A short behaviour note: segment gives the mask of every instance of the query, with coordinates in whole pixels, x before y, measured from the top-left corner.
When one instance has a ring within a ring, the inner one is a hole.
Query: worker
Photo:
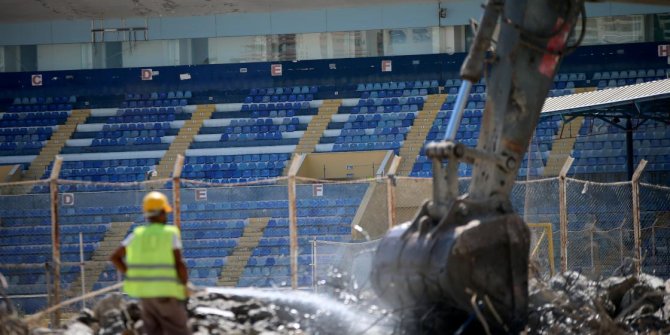
[[[114,252],[110,259],[115,266],[125,277],[123,289],[128,296],[140,299],[141,315],[146,334],[190,334],[187,324],[188,317],[186,311],[185,300],[188,295],[187,287],[188,277],[187,269],[182,258],[182,246],[179,228],[167,224],[167,216],[172,210],[165,195],[159,192],[150,192],[143,198],[143,212],[148,224],[138,227],[122,241],[122,245]]]

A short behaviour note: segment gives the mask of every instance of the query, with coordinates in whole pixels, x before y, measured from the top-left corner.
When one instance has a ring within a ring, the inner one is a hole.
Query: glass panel
[[[265,36],[244,36],[240,37],[222,37],[209,39],[209,63],[214,64],[252,62],[262,62],[268,60],[266,52],[267,48],[267,41]]]
[[[41,45],[37,46],[37,64],[38,70],[45,71],[69,70],[82,69],[88,69],[92,68],[91,49],[92,49],[91,44],[53,44],[51,45]]]
[[[652,37],[654,41],[670,41],[670,13],[665,13],[661,14],[657,14],[651,15],[653,22],[653,27],[654,33]]]
[[[213,64],[367,57],[466,52],[474,36],[468,24],[458,26],[411,28],[376,30],[249,36],[120,42],[23,46],[5,46],[0,49],[0,72],[46,70],[163,66]],[[589,18],[584,45],[613,44],[670,40],[670,13],[649,15],[632,15]],[[571,37],[573,42],[579,34],[579,26],[576,33]]]
[[[123,67],[135,67],[158,66],[169,66],[180,65],[179,58],[179,40],[163,40],[161,41],[122,42]]]
[[[285,61],[290,61],[296,59],[296,34],[283,34],[281,35],[272,35],[267,37],[268,43],[268,60]]]
[[[644,15],[627,15],[625,16],[604,17],[588,18],[586,32],[582,45],[593,45],[645,42],[644,23]],[[572,39],[574,41],[581,31],[579,24]]]

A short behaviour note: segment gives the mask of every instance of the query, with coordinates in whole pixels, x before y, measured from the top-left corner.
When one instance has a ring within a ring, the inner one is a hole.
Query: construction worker
[[[172,210],[165,195],[159,192],[150,192],[143,198],[143,211],[148,224],[138,227],[123,241],[121,246],[114,252],[110,259],[118,270],[125,275],[123,290],[128,296],[140,299],[144,328],[147,334],[190,334],[187,324],[188,317],[186,312],[185,301],[188,294],[186,286],[188,279],[187,269],[182,258],[182,246],[179,228],[167,224],[167,216]]]

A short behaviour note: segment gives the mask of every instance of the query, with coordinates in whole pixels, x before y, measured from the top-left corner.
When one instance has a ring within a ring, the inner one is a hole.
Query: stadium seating
[[[327,152],[385,150],[393,150],[397,153],[411,128],[414,120],[422,108],[425,100],[423,96],[415,97],[385,98],[373,98],[344,101],[337,114],[333,117],[321,139],[316,151]]]
[[[225,183],[237,183],[281,176],[284,168],[290,158],[290,154],[284,153],[282,154],[258,154],[236,155],[198,156],[193,156],[187,157],[182,175],[183,178],[190,179],[204,179],[212,182]]]
[[[551,118],[542,118],[539,123],[532,142],[530,151],[523,160],[519,173],[519,177],[541,175],[549,154],[554,136],[557,132],[560,116]],[[471,93],[456,139],[469,146],[476,146],[484,107],[485,93],[483,85],[476,85],[473,90],[478,93]],[[442,110],[438,114],[433,125],[427,135],[426,142],[440,140],[445,133],[454,106],[455,96],[449,95],[442,106]],[[409,176],[432,177],[431,163],[422,149]],[[472,172],[472,166],[461,164],[459,168],[459,176],[463,177],[470,176]]]
[[[0,258],[0,267],[10,283],[9,294],[16,295],[30,295],[26,297],[13,299],[24,312],[32,313],[46,306],[46,298],[38,295],[47,293],[44,263],[51,262],[51,223],[48,205],[48,195],[39,195],[29,194],[2,198],[0,202],[0,215],[2,222],[0,229],[0,253],[12,256]],[[83,236],[83,253],[85,262],[89,260],[112,223],[126,220],[130,217],[134,220],[138,220],[142,217],[134,214],[139,213],[139,207],[129,206],[121,203],[127,202],[128,198],[123,196],[114,199],[108,196],[103,202],[100,198],[80,196],[76,207],[62,208],[59,214],[61,242],[61,284],[65,290],[79,277],[80,269],[77,264],[80,260],[79,233]],[[16,265],[35,265],[28,268],[17,268]]]
[[[201,285],[215,285],[251,217],[269,217],[270,221],[243,272],[238,286],[281,286],[289,283],[288,216],[285,186],[262,184],[241,192],[224,184],[256,181],[281,176],[296,146],[322,102],[318,98],[324,87],[299,85],[292,87],[257,88],[241,91],[234,103],[218,104],[211,118],[205,121],[187,151],[182,178],[221,184],[207,184],[208,188],[222,188],[210,193],[208,203],[183,202],[182,225],[185,256],[193,283]],[[67,156],[59,178],[83,182],[60,184],[60,192],[125,192],[138,186],[88,183],[93,182],[115,183],[144,181],[195,109],[189,102],[193,97],[191,91],[126,93],[116,109],[95,108],[85,123],[80,125],[60,153]],[[423,109],[427,96],[441,91],[448,94],[424,142],[439,140],[445,132],[461,81],[455,78],[443,81],[418,78],[412,81],[359,83],[340,92],[345,98],[337,113],[331,119],[316,148],[316,152],[340,152],[382,150],[399,151]],[[348,241],[351,237],[351,223],[368,185],[328,185],[323,197],[313,197],[309,186],[299,186],[298,216],[300,285],[311,285],[311,251],[308,244],[313,240]],[[17,97],[0,116],[0,156],[35,156],[58,126],[64,124],[77,97]],[[49,213],[46,209],[34,210],[4,201],[0,206],[0,253],[14,255],[0,259],[0,264],[39,264],[50,260],[50,240]],[[89,260],[113,222],[124,220],[138,224],[142,222],[138,205],[112,203],[101,206],[79,206],[61,211],[62,262],[79,262],[78,233],[83,232],[85,260]],[[626,172],[625,131],[603,121],[587,119],[579,133],[572,152],[576,160],[569,173],[580,175]],[[554,79],[551,97],[571,94],[588,87],[606,88],[662,79],[668,75],[665,69],[633,69],[614,71],[560,73]],[[664,123],[648,122],[636,128],[633,135],[635,163],[643,158],[649,160],[648,171],[670,171],[670,129]],[[542,117],[519,171],[519,177],[542,176],[561,122],[560,117]],[[470,146],[477,144],[486,97],[486,85],[483,81],[473,86],[456,139]],[[10,294],[45,294],[44,270],[13,269],[7,272],[12,288]],[[422,149],[409,176],[431,177],[431,163]],[[552,208],[533,208],[528,217],[538,222],[558,222]],[[108,265],[93,288],[103,287],[119,280],[116,272]],[[66,287],[79,278],[78,266],[64,266],[62,281]],[[46,302],[42,298],[19,299],[25,311],[35,311]],[[48,186],[33,188],[30,204],[47,195]],[[472,174],[471,166],[460,165],[459,176],[466,177]],[[578,212],[570,213],[571,222],[581,223]]]
[[[318,92],[318,88],[315,86],[297,86],[295,87],[284,87],[251,89],[248,96],[244,99],[244,103],[271,103],[302,102],[314,100],[314,95]]]
[[[623,173],[627,171],[626,153],[626,134],[624,130],[598,119],[587,119],[580,130],[572,153],[576,160],[571,169],[571,173],[584,174]],[[668,171],[670,167],[670,127],[660,122],[651,121],[639,126],[633,134],[634,164],[638,164],[641,159],[645,159],[649,162],[646,171]]]
[[[69,106],[58,106],[64,109],[56,111],[18,112],[0,113],[0,156],[15,156],[36,155],[51,136],[58,126],[65,123],[70,113]]]

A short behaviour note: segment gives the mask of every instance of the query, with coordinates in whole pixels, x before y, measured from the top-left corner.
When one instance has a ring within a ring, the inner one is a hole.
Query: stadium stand
[[[226,257],[232,253],[250,217],[269,216],[271,219],[239,282],[240,286],[281,286],[288,282],[288,249],[286,236],[288,230],[286,186],[258,186],[242,191],[238,188],[210,188],[209,193],[210,203],[185,203],[181,214],[185,255],[193,282],[199,285],[214,285],[221,274],[221,270],[226,264]],[[62,261],[74,264],[64,266],[61,280],[65,290],[78,283],[79,275],[79,232],[84,236],[84,261],[89,261],[112,225],[127,221],[136,222],[131,228],[143,222],[138,205],[127,206],[124,200],[139,201],[143,191],[114,191],[127,194],[101,193],[97,195],[109,194],[104,205],[96,202],[96,193],[78,194],[76,207],[61,210]],[[351,222],[368,185],[362,183],[349,185],[329,185],[325,197],[313,198],[311,187],[305,186],[298,189],[301,199],[298,204],[301,268],[307,273],[301,280],[302,285],[309,281],[310,241],[316,238],[335,241],[349,241],[351,234]],[[34,210],[27,207],[48,203],[48,195],[44,194],[21,195],[0,204],[0,217],[4,218],[0,231],[0,250],[15,255],[1,259],[3,265],[39,264],[49,261],[51,252],[50,210]],[[12,285],[11,295],[46,294],[46,283],[43,268],[9,270],[6,274]],[[91,286],[96,289],[117,281],[117,273],[108,265]],[[46,302],[44,297],[30,297],[17,300],[22,309],[29,312],[39,310]],[[101,164],[107,161],[66,163],[68,167]]]
[[[422,143],[440,139],[447,127],[460,81],[453,75],[441,75],[438,80],[425,74],[408,73],[395,82],[382,77],[350,81],[357,84],[280,84],[272,88],[265,82],[249,89],[238,87],[219,93],[212,115],[204,121],[185,151],[186,159],[182,177],[208,183],[210,202],[183,202],[182,225],[185,255],[193,282],[200,285],[216,285],[230,257],[237,250],[250,218],[268,217],[267,225],[242,270],[237,286],[282,286],[289,282],[288,221],[286,187],[266,184],[245,188],[226,188],[225,184],[259,181],[282,176],[295,151],[321,107],[332,98],[342,99],[336,114],[328,117],[327,129],[319,134],[315,152],[340,152],[390,150],[399,153],[429,99],[439,93],[447,94]],[[184,125],[204,102],[197,99],[212,91],[198,90],[195,83],[192,90],[136,90],[90,111],[92,116],[80,124],[60,152],[65,161],[59,178],[82,182],[59,186],[61,192],[124,192],[140,186],[118,186],[90,182],[121,183],[146,181],[149,172],[155,170]],[[0,156],[20,157],[1,164],[11,164],[15,161],[27,167],[59,126],[65,123],[73,107],[82,107],[78,95],[69,97],[22,96],[0,106],[5,112],[0,114]],[[312,260],[309,245],[311,240],[349,241],[352,235],[351,224],[368,184],[347,185],[329,185],[324,197],[314,198],[309,187],[299,188],[298,208],[300,285],[309,285]],[[15,257],[0,259],[0,264],[38,264],[49,260],[49,211],[15,206],[22,199],[31,199],[27,203],[47,202],[48,185],[42,184],[11,202],[0,202],[0,254],[11,253]],[[136,205],[116,203],[92,204],[85,203],[61,213],[63,262],[79,262],[78,235],[84,233],[84,259],[90,261],[113,224],[129,221],[134,227],[143,220]],[[571,152],[576,159],[570,174],[583,175],[625,172],[625,131],[598,119],[585,119]],[[578,68],[557,75],[550,96],[559,96],[662,79],[669,74],[665,68],[638,69],[639,64],[624,64],[629,68],[610,70],[597,64],[587,69]],[[644,158],[650,162],[649,171],[670,172],[670,130],[666,123],[650,121],[637,126],[633,135],[635,163]],[[543,176],[555,142],[565,124],[559,115],[541,118],[528,153],[519,172],[519,178]],[[485,82],[473,86],[457,139],[467,145],[476,145],[487,93]],[[46,283],[43,270],[15,269],[7,273],[15,295],[46,294]],[[408,175],[414,177],[431,177],[431,163],[421,149]],[[91,285],[95,288],[105,287],[119,279],[111,266],[106,266]],[[67,265],[64,269],[63,283],[67,289],[79,279],[79,267]],[[43,297],[19,299],[26,312],[37,310],[46,303]],[[558,222],[550,209],[542,208],[530,214],[539,220]],[[459,177],[471,176],[471,167],[459,167]],[[52,170],[49,166],[41,176],[46,179]]]

